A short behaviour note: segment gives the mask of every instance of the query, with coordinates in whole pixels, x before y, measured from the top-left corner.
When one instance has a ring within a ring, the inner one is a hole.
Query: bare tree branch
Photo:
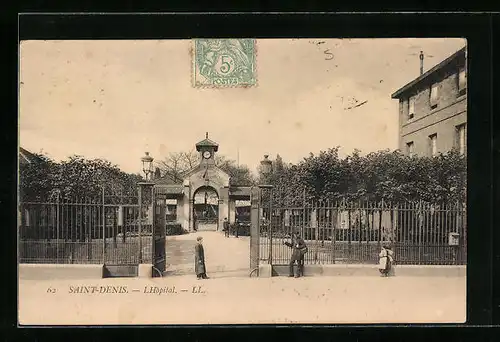
[[[165,159],[158,162],[157,165],[160,168],[162,175],[166,176],[177,182],[181,182],[185,173],[198,165],[200,161],[200,156],[194,149],[189,151],[175,152],[169,154]],[[248,168],[245,165],[237,166],[235,161],[228,158],[222,155],[215,155],[215,165],[226,172],[231,178],[231,183],[239,185],[252,185],[254,182],[253,176]]]

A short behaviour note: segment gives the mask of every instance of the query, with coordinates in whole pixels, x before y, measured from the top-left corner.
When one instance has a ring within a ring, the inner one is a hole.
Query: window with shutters
[[[465,95],[466,94],[467,84],[467,77],[465,69],[465,67],[461,68],[460,68],[458,73],[457,75],[458,95],[459,96]]]
[[[415,97],[413,96],[409,98],[408,103],[408,118],[409,120],[414,118],[415,112]]]
[[[434,157],[437,155],[437,134],[433,134],[429,136],[429,151],[431,156]]]
[[[438,84],[436,83],[432,85],[430,89],[430,103],[431,109],[433,109],[437,107],[439,98]]]
[[[406,145],[407,155],[411,157],[414,155],[414,142],[408,142]]]
[[[466,152],[466,124],[463,124],[456,127],[456,147],[460,154],[464,155]]]

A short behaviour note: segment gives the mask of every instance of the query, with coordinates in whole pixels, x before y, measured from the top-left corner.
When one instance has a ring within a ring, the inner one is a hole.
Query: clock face
[[[206,159],[209,159],[211,157],[211,153],[210,151],[206,151],[203,153],[203,157]]]

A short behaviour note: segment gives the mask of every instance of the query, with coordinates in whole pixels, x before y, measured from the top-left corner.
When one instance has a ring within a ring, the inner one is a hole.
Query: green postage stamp
[[[247,87],[256,85],[257,81],[256,77],[255,54],[255,39],[193,39],[193,70],[192,74],[193,82],[193,86],[198,87]]]

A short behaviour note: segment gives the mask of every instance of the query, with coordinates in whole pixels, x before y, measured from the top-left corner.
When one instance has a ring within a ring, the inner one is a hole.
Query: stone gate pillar
[[[218,226],[220,231],[223,227],[223,222],[226,217],[230,220],[229,213],[229,202],[230,204],[229,195],[229,188],[227,187],[226,187],[219,189],[218,215],[220,216],[218,218],[219,224]]]
[[[190,188],[189,183],[184,182],[184,195],[182,199],[183,204],[182,206],[183,218],[182,225],[185,230],[189,232],[191,231],[190,225],[191,219],[191,215],[192,211],[190,205]]]
[[[148,225],[152,225],[153,223],[153,208],[154,204],[152,202],[151,204],[147,206],[146,213],[146,224]],[[161,200],[164,201],[166,200]]]
[[[254,269],[259,267],[260,251],[259,241],[260,231],[260,218],[259,211],[261,192],[260,188],[256,187],[252,187],[251,194],[251,212],[250,245],[250,269]]]
[[[229,215],[228,220],[232,223],[234,223],[236,219],[236,204],[234,199],[230,199],[232,200],[229,200]]]
[[[184,195],[182,198],[178,198],[176,202],[176,220],[178,224],[180,224],[183,229],[186,229],[184,222],[185,221],[184,210]]]
[[[185,206],[186,211],[187,209],[188,225],[188,231],[192,232],[193,231],[195,230],[195,226],[193,210],[194,206],[194,199],[191,199],[191,197]]]

